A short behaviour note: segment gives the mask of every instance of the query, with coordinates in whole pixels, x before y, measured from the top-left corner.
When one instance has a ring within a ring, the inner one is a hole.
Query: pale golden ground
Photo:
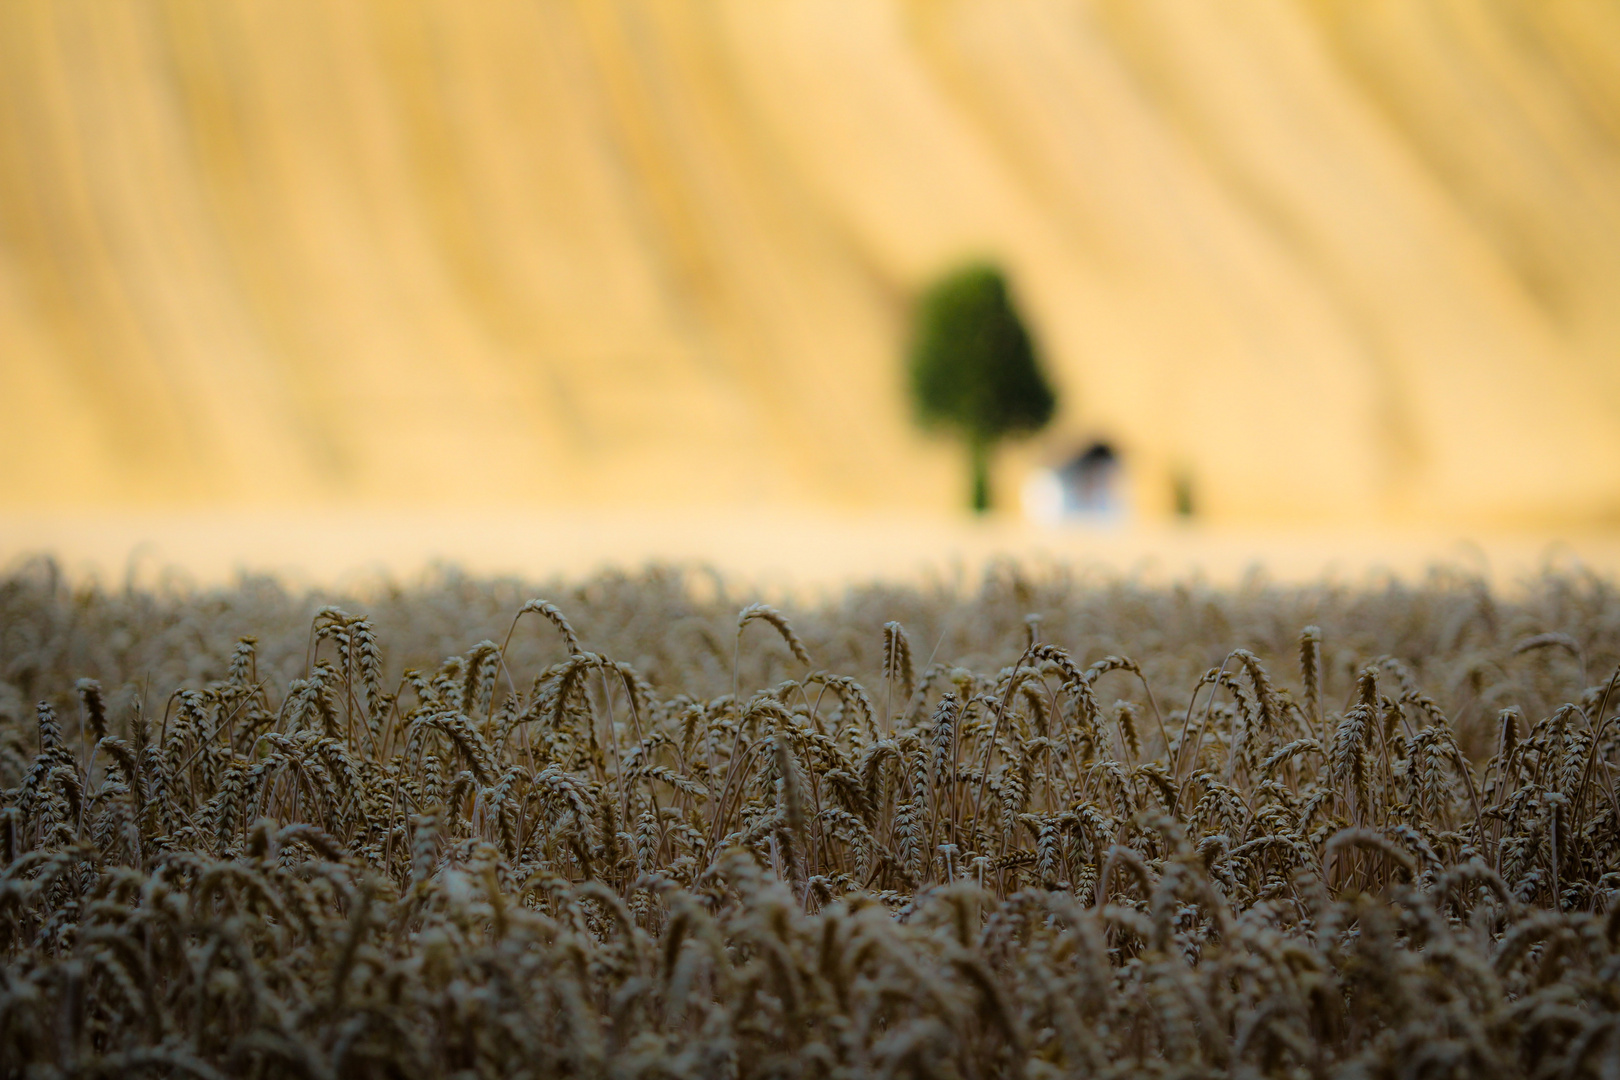
[[[1465,538],[1435,530],[1297,529],[1143,526],[1128,529],[1050,528],[948,517],[725,513],[704,515],[646,512],[499,513],[454,510],[434,513],[288,512],[0,515],[0,568],[32,554],[51,552],[75,579],[155,584],[169,571],[176,580],[206,586],[230,582],[240,571],[276,573],[293,585],[343,586],[365,590],[394,581],[410,581],[442,561],[478,575],[511,574],[534,580],[581,576],[603,569],[636,570],[651,562],[707,565],[719,569],[727,582],[745,590],[803,598],[878,579],[900,585],[935,580],[972,586],[991,561],[1009,556],[1037,573],[1057,563],[1100,575],[1127,575],[1161,583],[1199,575],[1216,584],[1235,584],[1256,568],[1276,582],[1306,582],[1324,578],[1357,584],[1387,573],[1412,581],[1436,564],[1479,572],[1506,589],[1551,562],[1563,569],[1583,566],[1613,578],[1620,577],[1620,536],[1594,533],[1565,538],[1533,533],[1496,533]]]

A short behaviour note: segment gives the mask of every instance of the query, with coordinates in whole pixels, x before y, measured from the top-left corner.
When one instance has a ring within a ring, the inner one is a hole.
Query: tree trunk
[[[969,439],[970,466],[972,487],[971,494],[971,505],[974,512],[980,514],[986,513],[990,506],[990,484],[989,469],[991,453],[991,444],[988,439]]]

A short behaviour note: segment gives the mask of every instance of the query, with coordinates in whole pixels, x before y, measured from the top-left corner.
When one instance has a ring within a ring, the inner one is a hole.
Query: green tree
[[[911,392],[918,419],[925,427],[950,429],[965,441],[970,459],[972,508],[981,514],[990,506],[989,463],[995,444],[1006,437],[1037,430],[1051,420],[1056,404],[1055,394],[1043,375],[1028,333],[1011,300],[1003,274],[991,264],[972,264],[954,271],[932,285],[920,298],[908,364]]]

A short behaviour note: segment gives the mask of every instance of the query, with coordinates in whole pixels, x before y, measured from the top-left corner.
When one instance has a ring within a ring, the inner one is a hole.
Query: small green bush
[[[983,512],[990,506],[989,461],[994,444],[1007,436],[1037,430],[1051,420],[1057,399],[1042,372],[1029,335],[1011,299],[1004,276],[996,267],[982,263],[965,266],[939,280],[923,294],[917,309],[915,334],[909,357],[910,386],[918,417],[923,426],[950,428],[965,440],[970,454],[973,510]]]

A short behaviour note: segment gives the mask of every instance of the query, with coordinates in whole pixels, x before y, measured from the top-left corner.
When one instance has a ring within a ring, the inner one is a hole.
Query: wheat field
[[[1162,586],[998,565],[975,587],[865,587],[789,612],[736,595],[712,574],[663,569],[538,588],[452,573],[351,598],[295,593],[266,578],[212,591],[86,587],[35,561],[0,580],[0,1072],[7,1076],[494,1077],[1090,1077],[1613,1077],[1620,1068],[1620,843],[1614,770],[1620,743],[1620,592],[1605,579],[1551,571],[1508,593],[1459,572],[1349,586]]]

